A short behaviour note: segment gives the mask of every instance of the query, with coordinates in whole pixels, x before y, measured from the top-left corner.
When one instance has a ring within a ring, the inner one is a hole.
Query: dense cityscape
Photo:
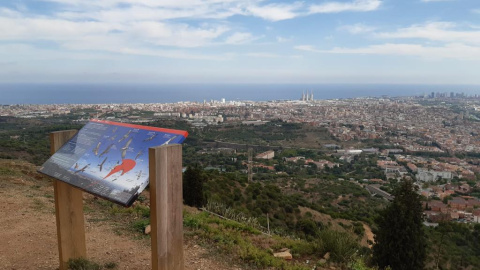
[[[478,154],[480,150],[480,101],[478,97],[452,93],[433,93],[420,97],[338,99],[334,100],[315,100],[312,93],[307,92],[302,94],[300,100],[269,101],[263,102],[214,100],[201,102],[182,102],[166,104],[74,104],[42,105],[4,105],[0,107],[0,117],[35,118],[44,118],[66,116],[74,122],[83,123],[92,118],[134,123],[147,123],[161,119],[172,119],[184,121],[194,128],[200,130],[209,126],[251,125],[256,126],[265,125],[270,122],[289,123],[298,123],[317,128],[325,128],[335,143],[312,146],[313,149],[321,149],[333,154],[341,161],[350,162],[357,154],[378,155],[377,167],[384,173],[383,179],[349,178],[362,185],[373,194],[377,194],[389,200],[393,197],[388,192],[388,180],[412,179],[417,181],[418,192],[427,199],[424,204],[426,224],[435,225],[438,221],[451,220],[480,223],[480,204],[479,195],[480,183],[476,180],[480,172],[480,160]],[[305,164],[313,164],[321,169],[326,166],[333,167],[340,164],[322,159],[314,160],[300,156],[286,157],[291,163],[302,159]],[[275,171],[274,167],[261,161],[272,159],[281,142],[272,142],[272,155],[257,154],[255,166]],[[11,136],[11,139],[21,140],[20,136]]]

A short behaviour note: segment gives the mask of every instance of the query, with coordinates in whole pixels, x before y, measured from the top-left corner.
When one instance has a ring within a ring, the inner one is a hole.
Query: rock
[[[329,260],[330,256],[330,252],[328,252],[322,257],[326,260]]]
[[[275,256],[273,257],[282,258],[286,260],[292,260],[293,258],[292,254],[288,251],[283,251],[285,252],[279,252],[272,254]]]
[[[278,251],[280,252],[289,252],[291,251],[287,248],[283,248]]]
[[[146,235],[150,234],[151,230],[151,225],[147,225],[149,226],[146,226],[145,231],[144,231]]]

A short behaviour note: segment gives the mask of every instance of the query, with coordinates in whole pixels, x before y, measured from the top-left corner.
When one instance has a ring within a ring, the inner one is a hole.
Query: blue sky
[[[214,0],[2,0],[0,4],[0,82],[70,82],[93,83],[125,82],[132,83],[390,83],[421,84],[480,84],[480,0],[315,0],[310,1]]]

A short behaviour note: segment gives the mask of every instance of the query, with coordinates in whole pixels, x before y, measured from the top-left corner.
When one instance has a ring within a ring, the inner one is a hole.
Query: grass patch
[[[271,238],[262,234],[256,229],[234,221],[221,219],[205,212],[197,214],[184,213],[184,226],[193,230],[194,234],[198,236],[203,240],[218,247],[218,249],[227,254],[233,255],[243,262],[253,267],[260,268],[269,268],[291,270],[305,270],[311,268],[296,261],[288,262],[282,259],[274,257],[270,245],[261,246],[256,244],[261,242],[266,243],[275,242],[283,238]],[[309,245],[305,242],[300,240],[291,240],[290,248],[301,242],[305,245]],[[254,241],[253,238],[267,238],[262,241]],[[277,243],[277,246],[281,246],[286,243]]]
[[[146,227],[150,224],[150,220],[148,219],[140,219],[142,220],[138,220],[134,222],[133,222],[131,226],[134,231],[138,232],[143,234],[145,230]]]
[[[103,266],[95,262],[82,258],[79,258],[75,259],[70,259],[67,264],[69,270],[92,270],[113,269],[117,269],[117,264],[114,262],[108,262],[103,265]]]
[[[70,259],[68,262],[68,269],[71,270],[101,270],[102,268],[102,266],[97,263],[93,262],[83,258],[79,258],[77,259]]]
[[[371,270],[358,255],[360,247],[355,236],[348,233],[335,231],[327,228],[320,231],[316,238],[310,241],[302,239],[283,237],[274,235],[270,236],[261,234],[261,232],[249,226],[229,220],[225,220],[204,212],[193,214],[184,211],[184,226],[189,229],[186,235],[193,235],[198,237],[210,246],[215,246],[217,250],[246,264],[252,269],[269,269],[302,270],[311,269],[315,262],[325,265],[336,265],[338,269]],[[273,252],[287,247],[293,256],[294,260],[288,261],[274,257]],[[330,259],[322,262],[322,258],[328,251]],[[308,259],[310,264],[305,263]]]
[[[18,170],[6,167],[0,167],[0,175],[7,176],[17,176],[21,174],[18,171]]]
[[[117,264],[114,262],[107,262],[109,263],[105,263],[104,266],[105,269],[115,269],[117,268]]]
[[[33,198],[33,204],[32,208],[36,211],[40,211],[46,208],[46,207],[45,203],[41,200],[37,198]]]

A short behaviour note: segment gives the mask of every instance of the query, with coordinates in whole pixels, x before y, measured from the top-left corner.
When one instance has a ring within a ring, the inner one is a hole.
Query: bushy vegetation
[[[257,126],[249,125],[228,126],[216,127],[207,127],[201,136],[207,140],[218,140],[230,142],[234,142],[252,144],[267,145],[267,144],[280,146],[282,141],[289,141],[304,137],[304,129],[303,125],[296,123],[287,123],[280,121],[275,121],[262,125]],[[325,134],[326,130],[324,130]]]
[[[360,249],[357,239],[350,234],[338,232],[328,229],[321,230],[313,241],[284,237],[263,235],[260,231],[249,226],[235,221],[222,219],[204,212],[197,214],[184,212],[184,224],[190,231],[186,234],[193,234],[199,237],[207,243],[213,243],[220,251],[236,255],[241,261],[255,267],[262,268],[285,269],[311,269],[313,264],[320,266],[332,263],[344,269],[362,269],[358,267],[354,268],[353,265],[360,265]],[[290,262],[274,257],[272,253],[282,248],[289,248],[295,259]],[[322,258],[328,253],[330,257],[328,261]],[[304,263],[308,260],[311,264]]]
[[[473,266],[473,269],[480,269],[480,224],[470,225],[451,222],[440,223],[438,227],[432,228],[428,228],[426,231],[430,252],[427,261],[427,269],[437,269],[437,265],[441,269],[466,269],[470,266]]]
[[[251,227],[265,232],[266,228],[261,226],[257,219],[253,217],[245,215],[244,213],[239,213],[228,207],[224,204],[219,202],[209,201],[205,206],[205,210],[215,213],[227,219],[233,220]]]
[[[0,123],[2,128],[0,130],[0,158],[7,159],[21,159],[26,160],[37,165],[43,164],[50,156],[50,148],[49,133],[55,131],[81,128],[81,125],[73,124],[66,120],[52,119],[34,120],[0,117]]]
[[[373,224],[373,218],[377,211],[385,204],[384,200],[373,197],[359,185],[348,181],[342,181],[319,179],[290,179],[280,178],[274,181],[257,181],[248,184],[245,179],[229,174],[212,171],[207,173],[208,180],[205,184],[205,195],[208,201],[220,202],[240,213],[257,218],[260,224],[266,228],[267,224],[266,214],[269,213],[270,227],[279,234],[283,231],[293,231],[301,235],[311,235],[307,230],[305,218],[302,214],[299,207],[305,207],[319,212],[328,214],[334,218],[341,218]],[[354,229],[359,235],[364,233],[361,223],[356,223]],[[310,218],[310,223],[316,227],[322,227],[326,225],[314,221]]]

